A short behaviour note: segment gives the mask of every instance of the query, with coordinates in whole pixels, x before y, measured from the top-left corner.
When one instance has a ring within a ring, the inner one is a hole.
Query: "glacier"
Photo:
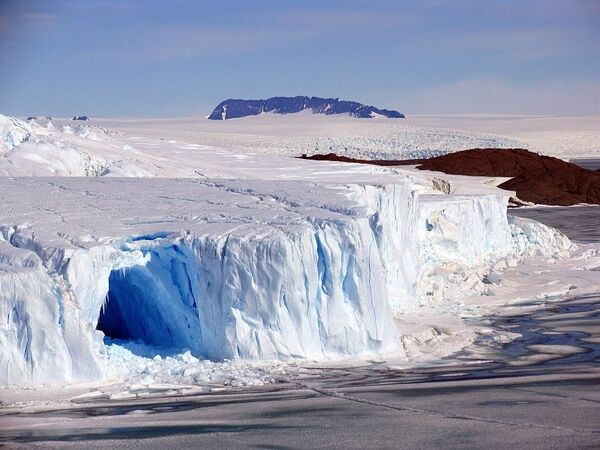
[[[456,195],[439,192],[423,181],[415,184],[414,178],[397,176],[396,183],[317,183],[300,181],[157,179],[0,178],[6,204],[0,216],[0,314],[4,318],[1,327],[0,383],[9,385],[98,380],[107,372],[105,336],[190,351],[195,357],[217,361],[227,360],[338,359],[394,352],[399,344],[394,315],[428,303],[442,301],[452,281],[451,274],[490,266],[503,258],[514,258],[531,251],[550,253],[569,250],[570,242],[556,232],[536,223],[510,224],[506,217],[507,194]]]
[[[293,159],[286,156],[224,147],[156,138],[161,128],[135,135],[96,126],[27,121],[0,116],[0,187],[3,193],[0,215],[0,385],[10,386],[104,380],[127,360],[144,360],[150,349],[180,356],[170,360],[187,373],[191,361],[217,362],[238,361],[339,360],[395,353],[402,345],[397,319],[413,311],[459,309],[461,297],[486,293],[497,269],[515,264],[522,257],[535,254],[559,258],[568,254],[574,247],[561,233],[535,222],[506,218],[509,192],[496,189],[492,180],[419,172],[409,168],[387,168]]]

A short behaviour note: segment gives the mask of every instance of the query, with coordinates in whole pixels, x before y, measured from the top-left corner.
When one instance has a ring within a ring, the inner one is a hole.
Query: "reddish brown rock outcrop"
[[[395,160],[372,160],[360,159],[342,156],[332,153],[326,154],[317,154],[309,156],[303,154],[299,159],[305,159],[321,161],[330,161],[354,163],[369,164],[373,165],[386,166],[411,165],[422,163],[428,159]]]
[[[377,164],[387,166],[417,164],[419,169],[438,171],[450,174],[479,176],[510,177],[512,178],[498,186],[503,189],[515,191],[519,200],[540,204],[553,205],[572,205],[581,203],[600,204],[600,173],[582,168],[574,164],[552,157],[540,155],[524,149],[471,149],[424,160],[380,161],[357,160],[350,158],[339,157],[334,154],[305,157],[311,159]]]

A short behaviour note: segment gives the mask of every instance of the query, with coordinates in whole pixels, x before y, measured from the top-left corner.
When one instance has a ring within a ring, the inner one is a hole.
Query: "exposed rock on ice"
[[[366,160],[339,156],[334,153],[324,154],[304,155],[300,158],[321,161],[337,161],[385,166],[415,165],[419,170],[437,171],[451,174],[510,178],[497,185],[501,188],[515,192],[517,197],[512,200],[515,204],[573,205],[582,203],[593,204],[600,204],[600,173],[559,159],[534,153],[524,149],[479,148],[456,152],[424,159],[390,160]]]
[[[580,203],[600,204],[600,173],[582,168],[574,164],[552,157],[542,155],[523,149],[471,149],[421,161],[418,169],[438,171],[451,174],[504,177],[511,178],[498,186],[515,192],[518,199],[522,201],[550,205],[572,205]]]

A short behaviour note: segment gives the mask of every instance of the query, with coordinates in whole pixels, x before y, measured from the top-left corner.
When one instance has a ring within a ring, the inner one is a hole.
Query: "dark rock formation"
[[[87,121],[89,120],[88,116],[82,115],[80,116],[75,116],[71,119],[74,120]]]
[[[334,153],[330,153],[326,154],[317,154],[310,156],[303,154],[299,159],[305,159],[321,161],[330,161],[354,163],[368,164],[382,166],[416,165],[422,163],[427,160],[425,159],[397,160],[372,160],[360,159],[342,156],[340,156]]]
[[[280,114],[287,114],[310,110],[314,113],[327,115],[338,114],[347,114],[359,118],[369,118],[380,115],[390,118],[405,118],[403,114],[393,110],[381,109],[351,101],[340,100],[336,98],[326,98],[299,96],[295,97],[274,97],[264,100],[229,99],[222,102],[213,110],[207,119],[222,120],[257,115],[267,112],[272,112]]]
[[[25,119],[29,121],[32,120],[51,120],[53,119],[49,116],[30,116]]]
[[[310,159],[365,163],[389,166],[402,165],[418,165],[418,169],[444,172],[448,174],[500,177],[512,178],[498,186],[503,189],[515,191],[518,200],[539,204],[568,206],[581,203],[600,204],[600,172],[584,169],[574,164],[552,157],[540,155],[524,149],[471,149],[423,160],[381,161],[359,160],[341,157],[334,154],[303,157]]]

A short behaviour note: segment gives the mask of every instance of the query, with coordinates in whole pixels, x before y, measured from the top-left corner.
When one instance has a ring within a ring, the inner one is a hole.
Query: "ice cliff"
[[[100,179],[0,179],[5,202],[0,221],[0,383],[9,385],[101,379],[106,371],[104,335],[168,348],[189,349],[196,357],[213,359],[334,359],[393,352],[398,346],[394,314],[422,305],[445,302],[464,287],[466,273],[471,275],[469,290],[482,284],[477,272],[503,259],[514,260],[533,251],[545,254],[568,251],[570,244],[563,236],[534,222],[509,223],[506,217],[506,196],[501,194],[453,195],[423,189],[400,177],[393,183],[316,183],[304,181],[231,181]]]

